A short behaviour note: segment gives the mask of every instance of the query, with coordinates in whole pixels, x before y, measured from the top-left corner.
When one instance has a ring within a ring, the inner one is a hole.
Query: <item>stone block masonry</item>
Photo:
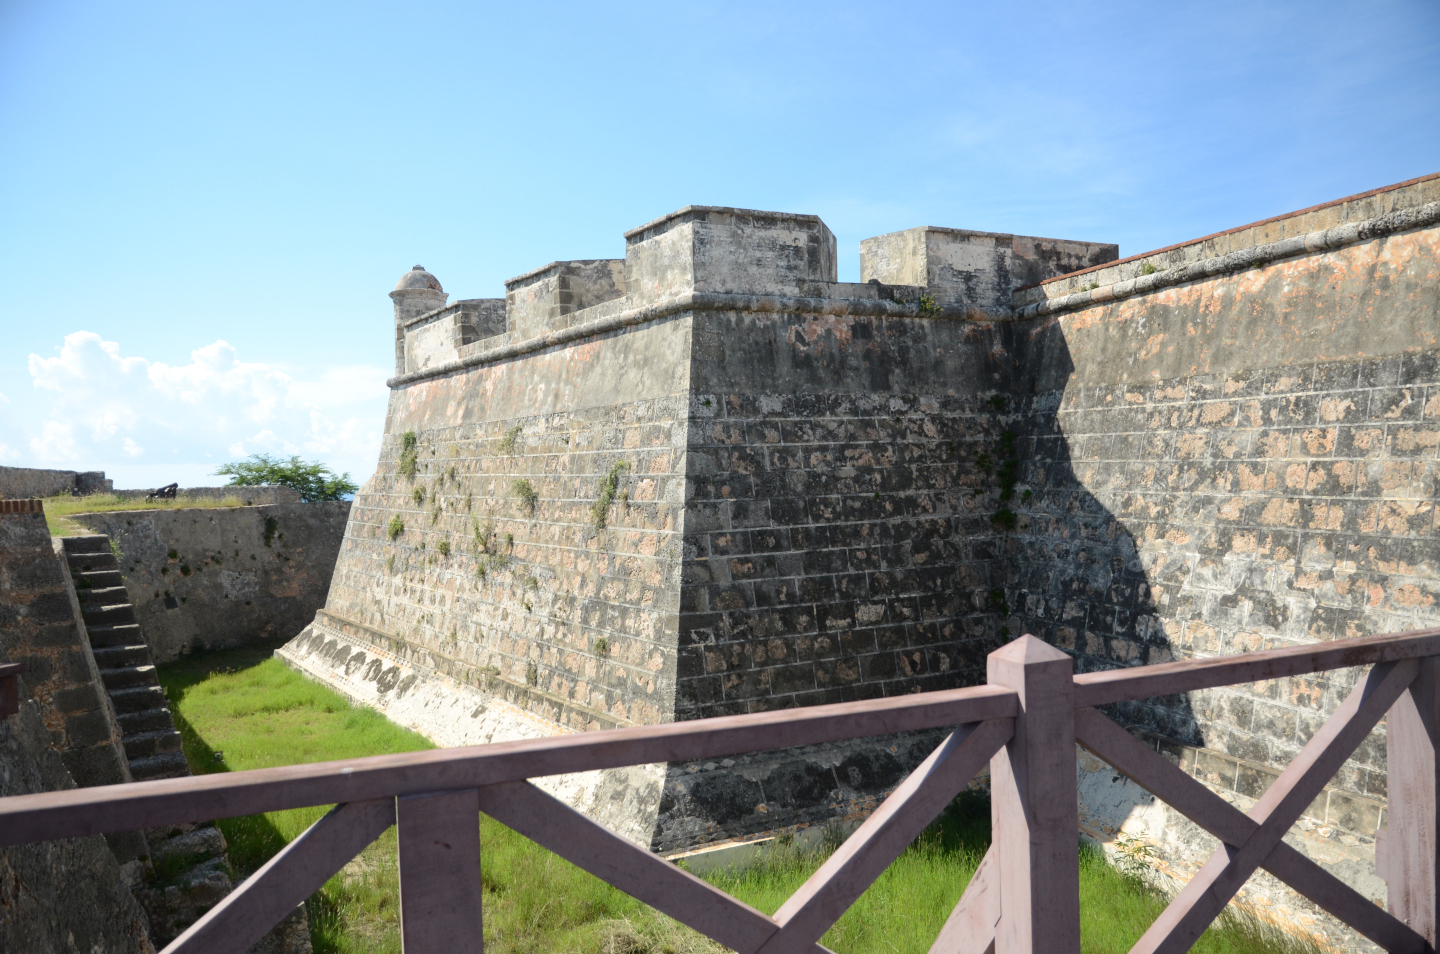
[[[54,496],[62,494],[81,495],[112,492],[114,482],[106,478],[103,472],[79,472],[0,466],[0,498],[11,499]]]
[[[50,535],[42,512],[17,512],[19,508],[7,507],[0,515],[0,644],[11,661],[25,663],[25,691],[36,701],[38,715],[50,733],[50,744],[58,751],[76,784],[88,786],[132,781],[114,714],[103,690],[64,556]]]
[[[250,642],[292,638],[308,624],[325,599],[350,508],[349,501],[238,507],[160,509],[73,515],[71,519],[95,533],[107,535],[119,551],[124,584],[154,661],[161,664],[193,650],[239,646]]]
[[[326,608],[284,658],[437,739],[479,741],[856,699],[975,683],[987,652],[1028,631],[1073,654],[1079,669],[1132,665],[1424,626],[1440,619],[1434,503],[1440,414],[1440,175],[1128,259],[1113,245],[925,227],[864,241],[861,284],[835,282],[833,237],[817,217],[691,206],[627,233],[625,259],[553,264],[508,283],[506,319],[472,341],[441,347],[415,330],[451,314],[437,280],[413,269],[394,293],[399,354],[379,469],[358,495]],[[897,739],[693,765],[658,766],[624,780],[573,781],[574,802],[665,851],[864,814],[925,751],[926,739]],[[1341,673],[1130,704],[1115,714],[1230,798],[1253,799],[1328,713],[1355,676]],[[1303,824],[1325,864],[1373,871],[1373,835],[1384,823],[1383,730],[1352,759]],[[1089,832],[1153,837],[1155,816],[1130,794],[1107,791],[1081,760]],[[1313,913],[1273,884],[1252,895],[1314,925]],[[1167,844],[1166,870],[1185,872],[1197,842]]]
[[[7,887],[0,908],[0,949],[9,952],[102,951],[117,954],[154,954],[145,914],[127,886],[120,867],[103,837],[97,836],[0,848],[0,885]],[[51,735],[37,703],[26,699],[18,714],[0,718],[0,797],[66,790],[75,786],[60,754],[51,745]],[[4,648],[0,646],[0,661],[7,661]]]

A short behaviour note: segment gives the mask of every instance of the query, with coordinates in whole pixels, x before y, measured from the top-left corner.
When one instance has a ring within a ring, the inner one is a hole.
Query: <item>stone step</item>
[[[132,644],[93,648],[92,652],[99,669],[115,669],[132,666],[152,664],[149,648],[143,644],[136,645]]]
[[[159,686],[158,675],[154,664],[130,666],[113,669],[100,669],[101,679],[107,690],[111,692],[145,686]]]
[[[112,552],[89,554],[67,554],[67,561],[72,573],[114,569],[118,569],[118,562]]]
[[[151,846],[152,862],[158,863],[173,858],[179,858],[199,860],[225,856],[227,846],[222,833],[214,825],[206,824],[184,833],[171,837]]]
[[[181,734],[172,728],[168,730],[157,730],[133,734],[127,733],[124,738],[124,746],[127,757],[133,765],[135,760],[147,758],[163,754],[183,751]]]
[[[131,601],[128,591],[123,585],[105,586],[83,586],[79,584],[87,581],[83,579],[76,581],[76,593],[82,607],[86,609],[94,607],[122,605],[130,605]],[[118,577],[118,571],[111,571]]]
[[[90,592],[100,589],[111,587],[123,587],[123,580],[119,569],[104,570],[76,571],[71,573],[75,579],[77,591]]]
[[[133,688],[108,691],[109,697],[118,714],[137,713],[158,708],[168,708],[168,700],[159,684]]]
[[[111,553],[109,537],[100,533],[99,535],[81,535],[62,537],[62,543],[66,554]]]
[[[159,707],[136,712],[118,713],[118,723],[123,734],[127,737],[154,731],[173,731],[175,726],[171,710],[166,707]]]
[[[82,607],[82,614],[87,627],[94,625],[118,625],[135,623],[136,619],[133,606],[127,602],[120,604],[92,607]]]
[[[135,781],[139,781],[190,776],[190,770],[182,752],[171,752],[130,761],[131,774]]]
[[[96,648],[120,645],[138,645],[143,643],[139,625],[135,623],[112,625],[91,625],[86,626],[92,648]]]

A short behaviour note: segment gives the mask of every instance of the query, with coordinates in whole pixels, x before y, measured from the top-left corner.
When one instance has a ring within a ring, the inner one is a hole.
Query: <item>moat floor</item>
[[[242,770],[431,748],[429,741],[305,678],[270,657],[273,646],[195,656],[159,667],[183,740],[195,773]],[[724,950],[483,816],[481,820],[486,949],[501,954],[699,954]],[[989,811],[982,797],[962,797],[872,886],[821,942],[841,954],[926,953],[989,843]],[[400,952],[395,834],[392,828],[307,902],[316,954]],[[1124,954],[1165,905],[1161,894],[1108,864],[1097,850],[1082,850],[1082,944],[1085,954]],[[324,812],[320,807],[220,821],[239,877],[253,871]],[[770,914],[824,861],[824,852],[778,852],[765,865],[736,876],[710,875],[710,882]],[[1207,954],[1300,953],[1315,950],[1241,916],[1205,934],[1193,950]]]

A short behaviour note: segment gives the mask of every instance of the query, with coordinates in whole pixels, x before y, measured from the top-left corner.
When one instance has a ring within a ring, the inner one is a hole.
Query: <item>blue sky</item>
[[[0,0],[0,396],[0,464],[107,470],[121,486],[219,483],[214,466],[256,450],[318,458],[363,480],[374,470],[393,349],[389,288],[410,265],[424,263],[455,297],[500,297],[504,279],[556,259],[622,257],[624,230],[691,202],[820,214],[839,238],[842,280],[856,280],[861,238],[923,224],[1117,242],[1128,255],[1440,169],[1440,3],[1424,2],[1143,4],[881,4],[77,3],[64,0]]]

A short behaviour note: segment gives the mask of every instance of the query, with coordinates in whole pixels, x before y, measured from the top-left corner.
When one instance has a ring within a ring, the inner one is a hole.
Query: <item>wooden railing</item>
[[[1440,629],[1074,676],[1070,657],[1028,635],[989,655],[987,686],[884,699],[535,740],[0,798],[0,846],[337,803],[333,808],[167,947],[165,954],[243,952],[391,825],[398,825],[401,927],[406,954],[481,952],[483,943],[478,813],[483,812],[598,877],[741,954],[825,951],[817,941],[987,763],[991,764],[992,844],[931,948],[932,954],[1079,954],[1076,741],[1191,819],[1222,843],[1132,950],[1146,954],[1187,951],[1257,868],[1267,871],[1389,952],[1434,952],[1437,932],[1437,727],[1440,723]],[[528,782],[531,778],[652,763],[703,759],[950,726],[944,740],[771,918],[615,834]],[[1373,667],[1247,815],[1097,711],[1116,702],[1368,664]],[[1388,714],[1389,822],[1379,867],[1390,888],[1387,913],[1281,839],[1380,719]]]

